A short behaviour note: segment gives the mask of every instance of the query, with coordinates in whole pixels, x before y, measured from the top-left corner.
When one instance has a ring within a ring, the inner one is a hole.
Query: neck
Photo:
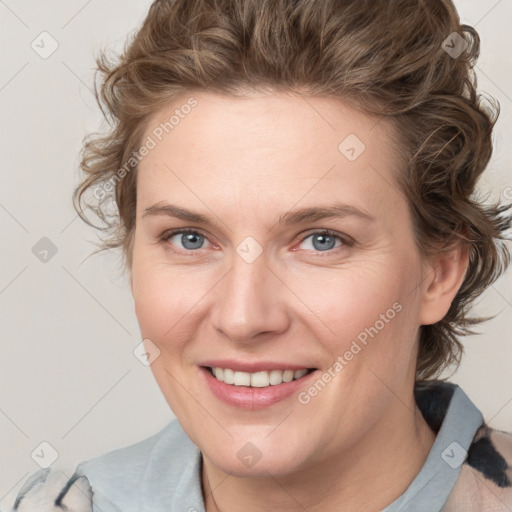
[[[306,509],[311,512],[334,512],[358,510],[380,511],[400,496],[409,486],[424,464],[435,440],[435,434],[427,424],[417,406],[412,393],[406,402],[397,399],[394,404],[395,410],[375,424],[350,450],[339,453],[317,465],[303,468],[286,477],[250,478],[235,477],[223,472],[203,455],[202,480],[206,512],[234,512],[242,509],[247,512],[254,512],[268,509],[289,512]]]

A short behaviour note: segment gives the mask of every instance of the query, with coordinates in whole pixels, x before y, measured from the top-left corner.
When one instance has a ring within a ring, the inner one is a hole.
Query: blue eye
[[[310,249],[316,252],[328,252],[343,246],[352,246],[353,243],[351,239],[336,232],[328,230],[320,230],[309,234],[301,239],[300,243],[303,244],[306,240],[311,239]],[[178,242],[183,246],[176,252],[196,252],[204,248],[204,244],[208,239],[203,235],[195,230],[187,229],[179,229],[164,234],[160,240],[175,247]],[[177,241],[170,241],[175,237]]]
[[[325,230],[310,234],[301,240],[303,244],[306,240],[311,239],[312,250],[319,252],[325,252],[338,247],[346,244],[345,240],[339,235],[337,233]],[[336,245],[336,240],[342,242]]]
[[[179,230],[166,234],[162,240],[169,241],[176,236],[180,235],[178,239],[183,246],[186,251],[193,251],[197,249],[201,249],[203,244],[206,237],[195,231],[191,230]],[[171,244],[174,245],[174,243]]]

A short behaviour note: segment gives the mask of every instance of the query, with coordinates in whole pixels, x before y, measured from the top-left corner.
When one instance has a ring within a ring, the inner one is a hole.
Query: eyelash
[[[307,233],[298,243],[303,243],[308,238],[314,235],[325,235],[337,238],[342,242],[342,245],[326,251],[313,251],[313,254],[318,254],[322,256],[332,254],[336,249],[340,249],[344,247],[350,247],[354,245],[354,240],[347,236],[328,229],[322,229]],[[191,229],[183,228],[170,231],[163,234],[160,240],[163,242],[168,242],[170,238],[178,234],[193,234],[202,236],[207,240],[209,239],[199,231]],[[173,251],[179,253],[196,253],[202,250],[201,249],[195,250],[182,250],[170,249]]]

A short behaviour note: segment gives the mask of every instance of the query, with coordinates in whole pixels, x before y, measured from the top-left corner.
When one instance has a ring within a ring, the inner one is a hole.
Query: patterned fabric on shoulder
[[[467,512],[477,511],[496,512],[510,512],[512,508],[512,433],[493,429],[484,423],[478,430],[468,451],[466,460],[462,466],[460,475],[442,512],[458,512],[463,510]]]
[[[11,512],[92,512],[92,490],[86,477],[73,473],[71,477],[66,476],[65,472],[52,468],[38,470],[25,481],[16,498]]]

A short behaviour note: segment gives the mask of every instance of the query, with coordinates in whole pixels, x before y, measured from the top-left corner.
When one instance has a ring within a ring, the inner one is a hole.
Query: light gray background
[[[71,203],[71,192],[78,179],[79,152],[84,134],[105,128],[92,93],[94,56],[107,43],[119,51],[127,34],[140,26],[151,1],[54,0],[46,3],[29,0],[0,0],[0,39],[2,62],[0,73],[0,100],[2,137],[0,203],[2,246],[0,273],[0,319],[2,331],[0,366],[0,504],[9,506],[24,479],[39,467],[31,456],[31,452],[52,454],[41,442],[49,442],[59,455],[53,467],[72,468],[77,462],[139,440],[161,429],[173,417],[150,371],[132,353],[141,340],[128,285],[123,278],[115,277],[118,255],[86,257],[92,252],[96,233],[77,218]],[[477,314],[502,313],[481,327],[482,335],[467,338],[464,363],[451,380],[461,385],[493,427],[512,431],[512,271],[507,272],[478,302]],[[512,0],[491,1],[456,0],[463,21],[475,25],[482,38],[482,55],[477,67],[481,89],[498,98],[503,109],[495,136],[495,152],[481,189],[493,188],[493,196],[512,199],[511,159],[512,109],[511,34]],[[45,30],[58,42],[58,48],[47,60],[40,57],[30,45]],[[42,237],[48,237],[59,251],[44,264],[31,251]]]

